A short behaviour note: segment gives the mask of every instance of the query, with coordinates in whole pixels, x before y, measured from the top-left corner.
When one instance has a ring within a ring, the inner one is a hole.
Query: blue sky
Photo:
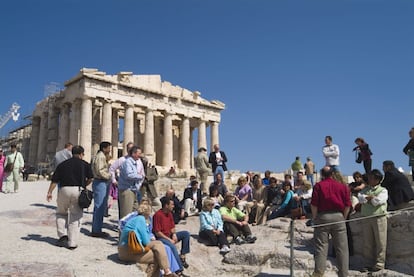
[[[382,161],[389,158],[408,171],[408,160],[401,150],[408,141],[408,131],[414,124],[414,1],[407,0],[289,1],[255,1],[251,0],[203,1],[194,0],[170,1],[151,0],[95,1],[68,0],[56,1],[29,1],[16,0],[0,2],[0,76],[1,90],[0,113],[4,114],[14,101],[21,104],[21,115],[31,114],[36,102],[43,98],[45,85],[51,82],[62,83],[76,75],[82,67],[97,68],[112,75],[120,71],[131,71],[135,74],[160,74],[163,80],[201,93],[208,100],[218,99],[226,104],[220,127],[220,143],[227,156],[229,169],[285,171],[297,156],[313,158],[318,168],[324,163],[321,151],[325,135],[331,135],[341,150],[341,168],[345,175],[364,168],[354,162],[354,138],[363,136],[370,145],[373,153],[373,167],[381,169]],[[14,128],[20,122],[7,124],[1,132]]]

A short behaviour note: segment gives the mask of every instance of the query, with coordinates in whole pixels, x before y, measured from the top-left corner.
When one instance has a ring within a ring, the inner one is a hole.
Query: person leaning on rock
[[[90,164],[83,160],[84,148],[80,145],[72,147],[72,157],[58,165],[52,177],[50,185],[47,194],[47,200],[49,203],[52,199],[52,193],[58,183],[59,185],[57,199],[56,221],[57,229],[57,234],[60,239],[56,242],[56,246],[65,247],[72,250],[78,247],[78,237],[80,232],[81,220],[83,216],[83,211],[78,204],[78,200],[80,193],[80,187],[86,187],[92,182],[93,174]]]

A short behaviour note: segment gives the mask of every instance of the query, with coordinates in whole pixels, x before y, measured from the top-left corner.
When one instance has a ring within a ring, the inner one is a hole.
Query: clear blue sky
[[[63,83],[77,74],[81,67],[91,67],[112,74],[122,71],[131,71],[135,74],[160,74],[163,80],[193,90],[199,90],[207,100],[219,99],[226,104],[220,127],[220,145],[228,156],[230,169],[285,171],[297,156],[312,157],[319,168],[324,162],[321,152],[325,135],[331,135],[341,150],[341,168],[345,175],[364,168],[354,162],[354,139],[359,136],[365,138],[373,152],[373,167],[381,169],[382,161],[389,158],[408,171],[408,160],[401,150],[409,140],[408,131],[414,124],[414,1],[406,0],[289,1],[199,0],[165,1],[153,0],[91,1],[81,0],[43,1],[16,0],[0,2],[0,74],[1,92],[0,111],[3,115],[14,101],[20,104],[22,115],[31,114],[36,102],[43,98],[45,85],[51,82]],[[15,123],[10,122],[4,129],[13,128]]]

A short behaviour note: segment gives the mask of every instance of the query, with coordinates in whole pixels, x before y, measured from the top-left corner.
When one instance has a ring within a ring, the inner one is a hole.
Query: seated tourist
[[[310,201],[312,197],[312,186],[310,181],[306,180],[304,180],[300,186],[296,193],[295,191],[294,198],[295,200],[302,209],[302,214],[304,215],[308,215],[311,213],[310,202]]]
[[[188,268],[189,265],[187,264],[185,255],[190,253],[190,233],[187,231],[176,231],[172,212],[174,208],[174,200],[168,197],[161,198],[162,208],[154,214],[153,219],[153,232],[158,240],[165,244],[169,246],[173,252],[176,259],[180,267],[180,272],[184,268]],[[176,246],[177,242],[181,242],[181,250],[179,256]]]
[[[217,186],[210,186],[209,189],[209,198],[213,200],[214,202],[214,208],[219,209],[221,206],[224,200],[223,196],[220,194]]]
[[[294,194],[292,190],[292,186],[290,182],[286,182],[283,187],[283,192],[282,190],[283,197],[282,204],[268,216],[267,220],[271,220],[276,218],[279,217],[285,217],[283,216],[289,215],[292,208],[296,208],[297,206],[296,202],[293,197]]]
[[[222,174],[219,171],[217,174],[216,172],[214,179],[215,181],[212,183],[211,183],[210,187],[217,186],[218,190],[220,195],[224,198],[225,196],[228,192],[227,186],[225,184],[223,180]]]
[[[253,225],[262,224],[264,211],[265,209],[264,199],[265,193],[265,187],[262,182],[262,180],[259,175],[255,175],[253,179],[253,201],[249,202],[247,202],[246,208],[246,212],[249,216],[249,223],[252,223]]]
[[[220,210],[224,224],[224,230],[227,236],[232,236],[234,242],[238,245],[245,243],[254,243],[256,239],[252,234],[250,229],[248,225],[248,216],[238,209],[235,206],[236,199],[234,195],[229,195],[229,194],[225,196],[224,206],[221,207]]]
[[[200,227],[199,234],[200,238],[206,240],[208,245],[219,246],[220,250],[219,252],[222,254],[228,253],[230,250],[228,241],[223,229],[223,223],[222,218],[220,213],[217,209],[213,209],[215,204],[214,200],[208,197],[203,201],[203,205],[202,210],[199,216],[200,222]]]
[[[277,179],[274,177],[270,177],[269,180],[269,185],[265,187],[264,198],[265,209],[262,222],[265,223],[267,220],[268,215],[270,214],[279,207],[282,202],[282,196],[281,192],[282,188],[282,185],[279,185]]]
[[[182,220],[184,220],[188,215],[187,213],[186,215],[184,208],[175,193],[174,189],[171,188],[167,190],[165,196],[162,198],[167,197],[173,199],[174,204],[173,215],[174,219],[174,223],[177,224]],[[160,201],[162,202],[161,198]]]
[[[198,188],[198,181],[194,180],[190,182],[190,187],[187,187],[184,191],[183,201],[182,201],[184,208],[185,212],[190,216],[196,215],[201,211],[202,205],[202,194],[201,189]]]
[[[247,178],[243,176],[242,176],[238,179],[237,184],[237,186],[234,193],[237,203],[237,208],[242,211],[245,211],[245,206],[246,208],[247,203],[252,201],[252,189],[248,182]]]
[[[135,212],[130,214],[123,218],[123,222],[120,226],[120,239],[118,247],[118,255],[120,260],[128,262],[133,262],[147,264],[153,264],[154,266],[148,276],[155,277],[160,277],[160,270],[162,270],[164,274],[163,276],[177,276],[170,268],[170,264],[167,255],[166,249],[162,242],[151,239],[147,226],[145,217]],[[145,247],[149,249],[147,252],[143,252],[139,254],[135,254],[131,252],[128,246],[128,235],[130,231],[133,231],[137,237],[137,240]],[[150,211],[149,207],[148,211]]]

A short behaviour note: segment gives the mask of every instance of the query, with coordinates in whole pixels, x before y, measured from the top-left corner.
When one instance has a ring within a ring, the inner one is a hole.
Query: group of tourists
[[[98,151],[89,163],[83,160],[84,150],[82,146],[67,143],[63,149],[55,154],[54,169],[46,199],[51,202],[54,189],[58,187],[56,221],[58,239],[55,245],[73,250],[78,247],[81,222],[83,211],[78,204],[80,190],[91,185],[93,194],[93,217],[90,237],[106,238],[110,235],[103,231],[103,223],[114,200],[118,202],[119,232],[118,256],[121,260],[149,265],[148,276],[185,276],[184,271],[189,265],[185,256],[190,252],[190,232],[176,230],[176,224],[189,216],[199,216],[199,242],[218,247],[220,255],[231,251],[231,244],[238,245],[255,242],[257,238],[252,233],[250,226],[260,225],[276,218],[288,216],[294,219],[309,219],[308,223],[314,227],[315,265],[313,276],[323,276],[326,266],[326,260],[330,236],[335,249],[339,276],[348,276],[349,250],[346,220],[351,213],[360,212],[366,219],[362,221],[363,226],[364,255],[367,264],[361,271],[379,271],[385,268],[387,224],[387,211],[406,208],[414,197],[414,193],[407,177],[396,169],[393,161],[384,161],[382,170],[372,169],[371,150],[363,138],[355,139],[356,162],[364,164],[365,174],[357,172],[353,174],[354,182],[348,184],[341,175],[339,160],[340,151],[331,136],[326,136],[322,151],[326,164],[320,171],[320,180],[315,183],[314,176],[317,169],[309,156],[303,166],[298,156],[291,166],[293,174],[285,174],[283,181],[271,176],[271,171],[265,171],[263,175],[249,171],[241,175],[233,192],[224,184],[227,158],[217,143],[209,155],[204,147],[199,148],[195,161],[198,178],[192,175],[180,201],[172,187],[159,199],[154,182],[159,177],[155,166],[148,163],[140,147],[131,142],[126,145],[126,155],[114,160],[111,156],[111,142],[101,142]],[[4,179],[3,192],[17,192],[20,171],[24,166],[24,159],[13,144],[7,157],[0,153],[1,170],[9,163],[8,175]],[[409,133],[411,139],[403,150],[409,157],[410,165],[414,166],[414,127]],[[131,240],[135,239],[142,249],[131,251]],[[213,175],[213,183],[207,184],[208,175]]]

